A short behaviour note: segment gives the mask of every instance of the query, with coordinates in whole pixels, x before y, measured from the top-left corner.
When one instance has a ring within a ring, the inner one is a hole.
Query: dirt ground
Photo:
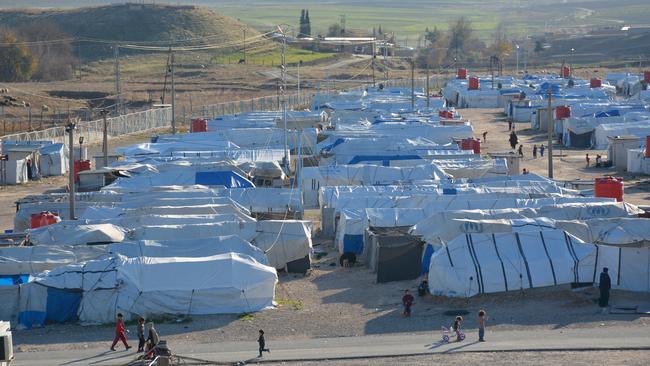
[[[340,361],[328,360],[326,364],[334,366],[364,366],[368,365],[385,366],[391,365],[422,366],[437,364],[452,366],[479,365],[477,364],[490,365],[518,366],[523,364],[534,365],[569,365],[582,366],[605,365],[647,365],[650,353],[646,351],[595,351],[591,352],[514,352],[484,353],[440,354],[424,356],[389,358],[376,358],[364,360],[350,360]],[[299,365],[309,366],[322,365],[324,362],[303,362],[297,363],[287,362],[266,364],[270,366],[284,365],[288,366]]]
[[[554,164],[553,162],[554,179],[565,181],[574,181],[579,180],[592,183],[596,177],[610,176],[623,177],[625,182],[625,201],[639,205],[650,205],[650,182],[647,177],[618,172],[613,168],[595,168],[595,154],[601,154],[605,162],[607,154],[607,150],[567,149],[558,145],[556,140],[553,148]],[[486,154],[492,152],[510,152],[508,125],[502,109],[460,109],[458,113],[472,122],[475,137],[482,140],[482,153]],[[548,176],[548,166],[547,149],[543,158],[539,154],[535,160],[532,155],[533,144],[539,146],[543,144],[548,147],[546,133],[530,129],[529,123],[516,123],[515,126],[519,141],[523,146],[524,157],[520,162],[520,169],[526,169],[533,173]],[[589,154],[591,159],[590,165],[587,169],[585,154]],[[487,142],[483,141],[482,133],[487,131]]]

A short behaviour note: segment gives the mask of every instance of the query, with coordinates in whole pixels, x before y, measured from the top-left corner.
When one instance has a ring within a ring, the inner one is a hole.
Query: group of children
[[[145,319],[139,317],[138,324],[137,333],[139,341],[138,348],[138,352],[143,352],[151,350],[159,343],[159,337],[152,321],[148,323],[149,327],[148,338],[145,339]],[[119,313],[117,315],[115,332],[116,332],[114,340],[110,348],[111,351],[115,351],[115,347],[118,341],[122,341],[127,351],[132,348],[128,343],[125,332],[126,332],[124,323],[123,314]]]
[[[478,330],[479,342],[485,342],[485,329],[487,320],[487,316],[485,310],[479,310],[477,318]],[[461,336],[462,332],[462,324],[463,320],[464,320],[462,316],[457,316],[453,324],[452,329],[455,333],[457,337],[457,341],[461,341],[465,338]]]
[[[407,288],[404,292],[402,299],[403,310],[401,315],[404,317],[411,317],[411,308],[415,299]],[[484,343],[485,329],[487,318],[485,310],[480,310],[477,317],[479,341]],[[463,338],[461,338],[463,317],[458,315],[455,319],[452,329],[455,333],[457,337],[457,341],[462,341]],[[428,294],[428,283],[425,278],[418,288],[418,295],[421,296]]]

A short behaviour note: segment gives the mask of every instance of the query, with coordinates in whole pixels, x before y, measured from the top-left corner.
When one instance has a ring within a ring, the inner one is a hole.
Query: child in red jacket
[[[127,351],[128,350],[132,347],[128,345],[128,343],[125,334],[125,327],[123,319],[123,315],[120,313],[117,314],[115,333],[116,332],[114,340],[112,345],[110,349],[111,351],[115,351],[115,345],[117,344],[118,340],[121,340],[125,346]]]

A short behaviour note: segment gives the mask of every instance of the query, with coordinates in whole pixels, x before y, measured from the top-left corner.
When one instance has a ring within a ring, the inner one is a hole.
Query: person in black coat
[[[259,356],[257,357],[262,357],[262,352],[265,352],[263,351],[270,353],[270,349],[266,348],[265,349],[265,344],[264,331],[260,329],[259,332],[258,344],[259,346]]]
[[[610,294],[611,285],[611,281],[610,277],[608,273],[608,268],[604,267],[600,275],[600,279],[599,284],[600,294],[599,305],[602,309],[608,306]]]
[[[518,138],[515,132],[511,132],[509,139],[509,143],[510,143],[512,149],[515,149],[518,143]]]

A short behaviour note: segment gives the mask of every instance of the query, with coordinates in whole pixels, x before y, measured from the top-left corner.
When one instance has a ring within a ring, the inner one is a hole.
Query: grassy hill
[[[12,28],[30,26],[38,27],[40,24],[53,23],[70,36],[114,41],[121,42],[139,42],[164,46],[176,44],[199,44],[203,43],[220,44],[236,41],[240,43],[243,37],[242,29],[247,28],[247,38],[260,34],[234,18],[224,16],[204,7],[142,4],[120,4],[114,5],[68,9],[16,9],[0,11],[0,24]],[[110,44],[80,43],[78,50],[83,58],[97,59],[110,54]],[[196,39],[209,36],[208,39]]]

